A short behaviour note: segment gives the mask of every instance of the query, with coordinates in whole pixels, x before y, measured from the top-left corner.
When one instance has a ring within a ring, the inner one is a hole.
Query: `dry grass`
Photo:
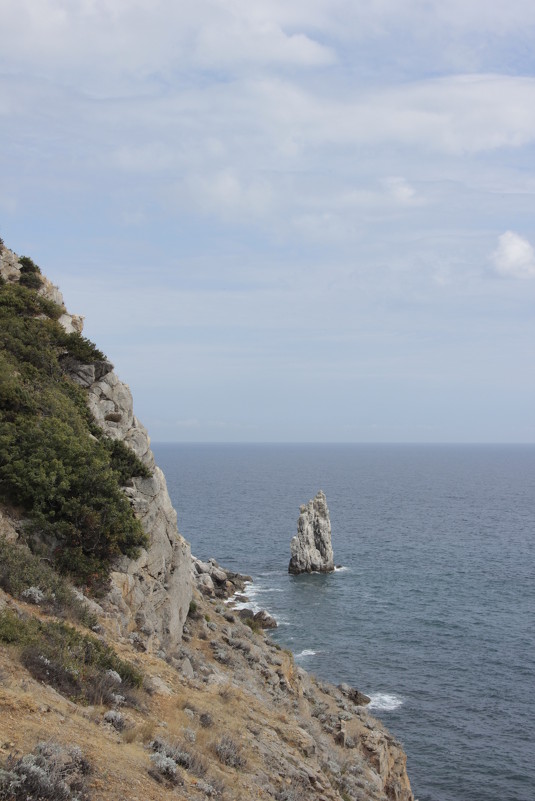
[[[156,731],[157,725],[154,720],[146,720],[139,724],[131,726],[123,731],[122,738],[125,743],[130,743],[139,742],[147,745],[154,737]]]
[[[188,681],[170,665],[154,655],[134,652],[128,641],[117,641],[113,636],[113,621],[103,620],[102,625],[119,657],[131,662],[149,678],[154,677],[154,693],[145,696],[145,708],[129,707],[127,725],[121,733],[101,722],[108,707],[99,706],[87,709],[72,703],[49,687],[38,683],[21,667],[10,648],[0,649],[0,710],[3,742],[13,743],[9,749],[19,756],[32,750],[37,742],[47,737],[69,745],[79,745],[95,768],[90,780],[91,801],[166,801],[171,797],[177,801],[196,801],[202,797],[216,798],[220,801],[268,801],[284,790],[288,801],[297,801],[301,787],[284,784],[279,774],[288,765],[289,774],[303,757],[312,770],[325,774],[320,756],[305,757],[302,749],[303,733],[296,730],[296,723],[319,738],[323,736],[319,722],[310,718],[311,703],[293,693],[274,700],[259,674],[248,669],[244,660],[239,674],[213,660],[212,647],[194,635],[188,645],[199,663],[212,664],[218,680],[208,684],[199,677]],[[148,744],[158,737],[176,745],[184,757],[179,757],[176,774],[178,784],[152,764]],[[290,656],[278,650],[284,664],[280,668],[291,680],[294,663]],[[334,700],[315,688],[313,694],[329,705],[329,712],[337,712]],[[348,723],[347,730],[357,740],[363,723],[356,719]],[[324,774],[325,797],[332,801],[340,797],[332,794],[328,778]],[[309,788],[310,801],[317,799],[322,792]],[[0,742],[0,766],[5,763],[7,755]],[[340,765],[343,754],[338,747],[332,744]],[[356,751],[346,751],[345,756],[353,759]],[[157,689],[164,683],[169,690]],[[297,702],[299,709],[297,713],[292,708]],[[214,631],[213,640],[221,635]]]

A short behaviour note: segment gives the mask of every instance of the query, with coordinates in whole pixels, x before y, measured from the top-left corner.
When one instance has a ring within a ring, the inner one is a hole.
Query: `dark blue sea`
[[[204,559],[214,556],[222,565],[253,576],[252,601],[274,614],[280,625],[273,636],[295,653],[297,662],[316,675],[337,683],[346,681],[372,697],[372,710],[402,742],[408,755],[408,772],[418,801],[533,801],[535,794],[535,446],[479,445],[225,445],[155,444],[156,461],[163,468],[182,534],[191,542],[194,555]],[[290,576],[287,571],[290,538],[295,534],[300,505],[313,497],[320,488],[325,491],[330,511],[335,562],[344,568],[330,575]]]

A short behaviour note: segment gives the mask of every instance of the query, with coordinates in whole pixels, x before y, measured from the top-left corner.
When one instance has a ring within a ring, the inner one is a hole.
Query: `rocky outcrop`
[[[151,478],[134,478],[124,490],[150,539],[150,545],[136,561],[123,557],[117,562],[111,576],[111,590],[102,605],[116,625],[118,634],[131,636],[140,649],[154,651],[172,649],[179,645],[192,594],[190,546],[178,532],[176,513],[172,506],[163,473],[155,464],[147,431],[134,415],[132,396],[129,387],[117,377],[110,362],[101,360],[93,364],[83,364],[68,355],[61,365],[69,377],[87,390],[89,407],[97,423],[110,438],[121,440],[131,448],[152,473]],[[65,310],[59,320],[68,333],[83,331],[83,318],[66,312],[61,291],[42,275],[43,283],[39,293]],[[0,274],[8,283],[20,279],[20,266],[14,253],[5,247],[0,254]]]
[[[207,597],[215,597],[223,599],[227,599],[244,590],[247,584],[253,580],[250,576],[244,575],[222,568],[213,557],[206,562],[192,556],[192,577],[200,592]]]
[[[99,362],[86,372],[77,364],[71,365],[70,376],[88,389],[88,404],[96,421],[110,438],[121,440],[131,448],[152,473],[151,478],[133,478],[131,486],[124,489],[150,540],[150,545],[135,562],[125,557],[119,560],[111,576],[112,587],[105,604],[111,614],[115,608],[120,613],[117,619],[120,629],[133,634],[138,645],[149,650],[172,649],[180,642],[183,625],[187,615],[192,593],[190,546],[177,530],[177,517],[170,500],[163,472],[156,466],[147,431],[134,415],[132,396],[128,386],[119,380],[108,362]]]
[[[305,505],[301,506],[297,527],[297,535],[292,538],[290,546],[291,550],[291,557],[288,569],[291,574],[318,572],[332,572],[334,568],[334,563],[331,539],[331,526],[325,494],[320,490],[315,497]]]

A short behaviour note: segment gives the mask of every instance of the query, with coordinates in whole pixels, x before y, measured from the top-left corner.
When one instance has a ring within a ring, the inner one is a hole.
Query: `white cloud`
[[[395,202],[402,206],[414,206],[421,205],[426,202],[420,197],[419,197],[415,189],[403,177],[397,176],[393,176],[385,179],[384,183],[389,194]]]
[[[204,213],[215,214],[222,219],[229,220],[237,219],[242,220],[266,216],[271,209],[272,189],[269,182],[260,178],[246,179],[242,177],[232,168],[225,168],[212,173],[206,171],[202,174],[190,174],[183,183],[178,186],[178,192],[182,202],[193,200],[199,210]]]
[[[529,278],[535,278],[535,251],[529,241],[512,231],[507,231],[498,238],[498,246],[492,255],[492,259],[497,272],[504,276],[524,279]]]

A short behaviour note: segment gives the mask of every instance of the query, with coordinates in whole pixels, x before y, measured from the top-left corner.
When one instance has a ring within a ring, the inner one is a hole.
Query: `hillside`
[[[163,475],[154,462],[147,433],[135,416],[130,391],[118,378],[104,354],[82,336],[82,319],[66,312],[61,294],[41,273],[36,264],[0,246],[0,801],[76,798],[97,801],[164,799],[233,799],[412,801],[402,746],[366,711],[361,694],[346,685],[338,688],[308,676],[287,653],[271,641],[257,621],[232,610],[232,595],[246,591],[246,578],[191,558],[189,545],[179,533]]]

